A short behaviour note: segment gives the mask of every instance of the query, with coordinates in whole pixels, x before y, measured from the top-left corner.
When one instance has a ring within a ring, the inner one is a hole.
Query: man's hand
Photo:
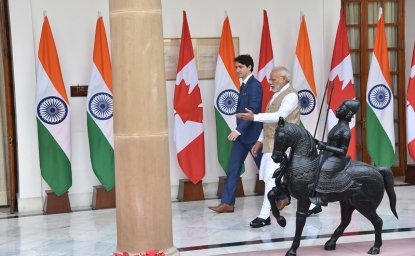
[[[257,157],[258,152],[261,150],[262,146],[262,142],[258,141],[257,141],[253,147],[252,146],[251,152],[254,157]]]
[[[245,108],[246,113],[238,113],[236,114],[236,118],[249,121],[253,121],[254,119],[254,113],[250,110],[247,108]]]
[[[235,131],[233,131],[227,136],[229,137],[227,137],[229,141],[234,141],[238,138],[239,134]]]

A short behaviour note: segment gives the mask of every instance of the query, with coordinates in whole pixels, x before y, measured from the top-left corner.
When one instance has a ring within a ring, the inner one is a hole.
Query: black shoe
[[[309,215],[320,213],[322,210],[321,206],[316,205],[315,207],[310,210],[308,210],[307,216],[311,216]]]
[[[263,219],[258,217],[256,218],[252,221],[251,221],[250,225],[252,228],[256,228],[263,227],[267,225],[270,225],[270,217],[266,218],[268,219]]]
[[[310,197],[309,199],[311,203],[317,206],[326,206],[329,204],[326,202],[322,201],[320,197],[316,196],[318,197]]]

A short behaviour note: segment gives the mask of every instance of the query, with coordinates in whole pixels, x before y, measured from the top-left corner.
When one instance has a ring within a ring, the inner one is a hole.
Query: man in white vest
[[[263,203],[259,216],[249,223],[252,228],[259,228],[270,224],[270,215],[271,207],[267,197],[268,192],[275,186],[275,178],[272,178],[274,171],[280,166],[271,159],[274,142],[274,134],[279,118],[282,117],[288,122],[300,124],[300,108],[297,91],[290,85],[290,74],[287,68],[280,66],[275,68],[271,71],[269,80],[270,84],[270,89],[274,94],[267,106],[265,113],[254,114],[251,110],[246,109],[246,113],[240,113],[235,116],[239,119],[253,121],[263,123],[263,129],[258,140],[251,150],[253,155],[257,155],[261,149],[263,154],[259,172],[259,179],[265,181],[265,187]],[[280,195],[276,207],[281,210],[290,203],[289,199],[287,195]]]

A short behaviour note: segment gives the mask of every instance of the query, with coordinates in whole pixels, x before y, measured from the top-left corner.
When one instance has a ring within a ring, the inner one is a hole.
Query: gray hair
[[[286,67],[282,66],[277,66],[273,68],[271,72],[277,71],[281,74],[280,75],[286,78],[287,82],[290,82],[290,75],[291,77],[290,73]]]

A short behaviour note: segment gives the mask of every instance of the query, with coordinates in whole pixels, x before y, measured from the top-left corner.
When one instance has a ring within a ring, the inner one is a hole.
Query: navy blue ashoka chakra
[[[371,89],[368,94],[368,101],[371,106],[376,109],[382,110],[388,106],[391,100],[392,96],[392,94],[389,88],[383,84],[378,84]]]
[[[226,115],[232,115],[236,113],[237,106],[238,100],[238,92],[235,90],[229,89],[222,92],[221,92],[217,98],[216,103],[218,110],[222,113]]]
[[[62,122],[66,117],[68,113],[68,109],[67,105],[63,100],[58,97],[53,96],[49,96],[42,99],[39,103],[37,107],[37,113],[39,118],[44,122],[48,124],[57,124]]]
[[[298,92],[300,104],[300,114],[303,115],[307,115],[311,113],[315,108],[316,104],[316,100],[314,95],[313,94],[310,90],[300,90]]]
[[[104,93],[100,92],[102,93],[97,93],[91,97],[91,98],[88,103],[88,108],[93,117],[100,120],[105,120],[110,119],[113,115],[113,100],[112,95],[111,95],[107,93]]]

